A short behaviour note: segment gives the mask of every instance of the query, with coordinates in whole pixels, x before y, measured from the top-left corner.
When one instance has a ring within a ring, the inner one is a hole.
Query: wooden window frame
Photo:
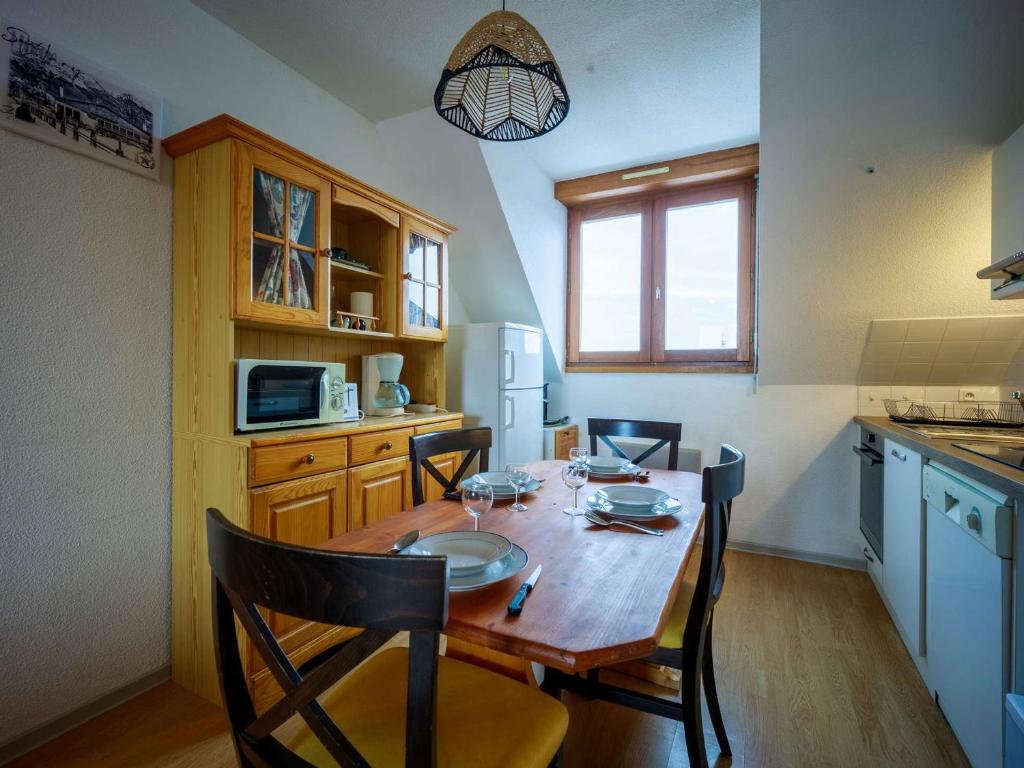
[[[566,371],[603,372],[623,371],[706,372],[750,373],[756,370],[755,328],[756,284],[756,183],[753,174],[743,177],[625,195],[613,200],[601,200],[569,207],[568,222]],[[666,350],[664,346],[665,326],[665,214],[668,209],[736,198],[740,207],[737,279],[737,348],[725,350]],[[580,229],[585,221],[637,212],[642,214],[641,275],[642,308],[639,351],[633,352],[580,351]]]

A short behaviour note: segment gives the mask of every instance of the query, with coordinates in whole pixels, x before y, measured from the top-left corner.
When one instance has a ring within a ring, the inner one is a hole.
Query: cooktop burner
[[[953,443],[953,446],[1018,469],[1024,469],[1024,446],[1019,445],[992,443]]]

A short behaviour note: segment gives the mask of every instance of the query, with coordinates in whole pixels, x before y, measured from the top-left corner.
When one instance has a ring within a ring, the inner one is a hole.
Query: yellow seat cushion
[[[568,728],[568,711],[559,701],[529,686],[481,668],[443,656],[439,658],[436,725],[438,765],[447,768],[546,768],[557,751]],[[394,647],[373,656],[319,698],[341,730],[374,768],[403,768],[405,764],[405,740],[408,669],[408,648]],[[316,766],[337,766],[318,738],[305,726],[286,746]]]
[[[683,644],[683,634],[694,592],[696,575],[696,569],[689,568],[679,587],[675,600],[670,610],[669,616],[658,642],[659,647],[671,649],[681,649]]]

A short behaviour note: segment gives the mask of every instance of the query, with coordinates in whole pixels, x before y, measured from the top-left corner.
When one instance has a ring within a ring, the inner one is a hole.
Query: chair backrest
[[[481,427],[430,433],[409,438],[409,454],[413,467],[412,480],[413,502],[415,507],[425,502],[421,468],[437,481],[444,489],[443,494],[446,499],[459,500],[459,484],[475,457],[479,455],[479,471],[483,472],[489,470],[489,449],[492,443],[492,435],[490,427]],[[450,479],[445,477],[430,460],[433,456],[464,451],[466,454]]]
[[[710,615],[721,594],[725,576],[723,559],[730,525],[733,499],[741,493],[744,487],[745,455],[730,445],[722,445],[720,453],[720,463],[703,469],[702,498],[705,506],[704,513],[703,543],[697,580],[683,635],[683,651],[695,654],[697,660],[702,658],[705,633]]]
[[[626,459],[637,465],[655,453],[667,444],[669,447],[668,470],[678,470],[678,452],[682,429],[682,423],[618,419],[590,418],[588,422],[588,432],[590,436],[590,453],[596,455],[598,438],[607,445],[615,456]],[[627,456],[611,437],[621,437],[652,439],[658,441],[635,457]]]
[[[315,698],[401,629],[411,631],[406,734],[406,766],[434,767],[436,760],[435,729],[438,644],[448,611],[448,571],[445,557],[404,558],[385,555],[339,553],[294,546],[256,536],[228,522],[219,510],[207,509],[208,558],[213,572],[213,614],[215,649],[222,693],[241,765],[308,765],[271,736],[274,730],[298,712],[331,755],[342,767],[369,765]],[[268,626],[260,607],[313,622],[365,628],[364,632],[322,659],[311,671],[296,669]],[[283,698],[258,718],[248,689],[239,649],[235,615],[285,694]]]

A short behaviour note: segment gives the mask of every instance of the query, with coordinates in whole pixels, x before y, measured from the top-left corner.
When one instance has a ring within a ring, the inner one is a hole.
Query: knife
[[[532,591],[541,573],[542,567],[540,564],[522,585],[507,608],[509,615],[516,616],[520,615],[527,595]]]

